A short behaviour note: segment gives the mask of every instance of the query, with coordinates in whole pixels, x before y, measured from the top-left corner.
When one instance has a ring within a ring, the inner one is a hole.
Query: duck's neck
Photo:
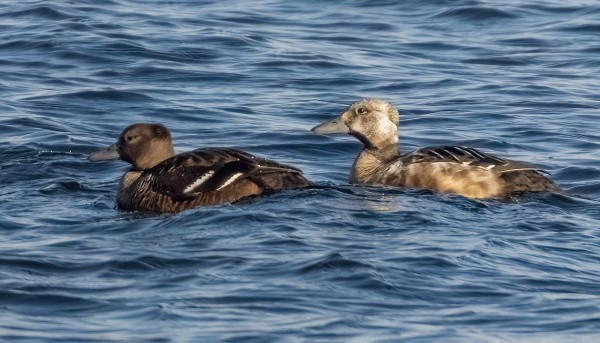
[[[138,154],[136,158],[129,160],[130,163],[134,166],[136,170],[141,171],[147,170],[152,168],[167,159],[175,156],[175,152],[173,146],[170,144],[155,144],[153,141],[148,149],[141,154]]]
[[[392,141],[380,146],[365,146],[356,159],[353,165],[350,180],[351,183],[370,183],[372,176],[374,176],[376,171],[388,162],[395,160],[400,156],[398,141],[396,140]]]

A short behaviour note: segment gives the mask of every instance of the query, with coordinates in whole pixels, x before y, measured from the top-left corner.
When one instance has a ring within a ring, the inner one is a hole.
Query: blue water
[[[600,10],[598,1],[415,0],[401,1],[165,1],[1,1],[0,5],[0,342],[201,342],[407,341],[422,342],[596,342],[600,337]],[[194,209],[173,216],[130,213],[115,210],[116,190],[124,162],[90,163],[86,155],[114,141],[123,127],[135,122],[162,122],[172,130],[177,151],[214,146],[235,147],[302,168],[307,177],[327,188],[287,192],[238,204]],[[354,186],[347,183],[350,166],[361,145],[350,136],[314,136],[309,128],[342,112],[349,103],[366,96],[385,98],[401,109],[400,138],[404,151],[435,144],[457,144],[540,165],[571,195],[530,194],[519,202],[476,201],[424,191]]]

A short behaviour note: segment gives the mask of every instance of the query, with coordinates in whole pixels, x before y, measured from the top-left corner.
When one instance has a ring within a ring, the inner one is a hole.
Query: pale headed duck
[[[268,194],[280,190],[306,187],[313,184],[302,176],[301,170],[238,150],[229,148],[212,148],[200,149],[175,155],[169,130],[163,125],[138,123],[126,127],[122,132],[117,142],[106,149],[90,155],[90,160],[122,159],[133,166],[125,172],[121,179],[117,196],[117,207],[126,210],[149,211],[159,213],[173,213],[198,206],[213,205],[234,202],[246,197]]]
[[[386,101],[377,99],[363,99],[350,105],[342,115],[315,127],[311,130],[318,134],[337,133],[347,133],[359,139],[364,145],[353,165],[350,177],[350,183],[386,185],[405,187],[423,188],[443,193],[454,193],[470,198],[502,198],[514,193],[529,191],[545,191],[559,193],[564,193],[553,181],[541,174],[539,169],[531,165],[494,156],[472,148],[452,146],[426,147],[404,155],[400,155],[397,129],[399,121],[399,114],[397,109]]]

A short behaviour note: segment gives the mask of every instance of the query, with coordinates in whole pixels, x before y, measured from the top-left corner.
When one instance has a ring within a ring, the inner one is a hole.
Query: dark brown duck
[[[166,127],[160,124],[139,124],[129,126],[123,130],[117,142],[104,150],[90,155],[90,160],[121,159],[133,165],[122,176],[117,196],[117,204],[119,208],[126,210],[150,211],[160,213],[172,213],[199,206],[213,205],[234,202],[246,197],[269,194],[280,190],[307,187],[311,185],[299,169],[255,156],[239,150],[227,148],[212,148],[200,149],[176,155],[172,143],[171,135]]]
[[[397,128],[399,121],[399,114],[396,108],[384,100],[374,99],[363,99],[350,105],[342,115],[312,128],[314,132],[321,134],[340,132],[352,135],[361,141],[364,145],[353,165],[350,177],[350,183],[386,185],[429,189],[443,193],[453,193],[472,198],[501,198],[517,192],[534,191],[563,192],[553,181],[541,174],[539,168],[520,162],[500,158],[471,148],[450,146],[428,147],[403,155],[399,151]]]

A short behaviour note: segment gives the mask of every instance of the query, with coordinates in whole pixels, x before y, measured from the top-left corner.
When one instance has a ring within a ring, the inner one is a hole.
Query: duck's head
[[[398,143],[397,130],[399,119],[399,114],[397,109],[385,100],[375,99],[363,99],[351,104],[342,115],[331,120],[323,123],[313,128],[312,131],[319,134],[336,133],[347,133],[356,137],[368,148],[381,148]]]
[[[146,170],[175,155],[173,146],[171,136],[167,128],[161,124],[154,124],[139,123],[128,126],[124,129],[116,142],[104,150],[91,154],[88,158],[93,161],[115,159],[120,159],[130,163],[136,170]]]

